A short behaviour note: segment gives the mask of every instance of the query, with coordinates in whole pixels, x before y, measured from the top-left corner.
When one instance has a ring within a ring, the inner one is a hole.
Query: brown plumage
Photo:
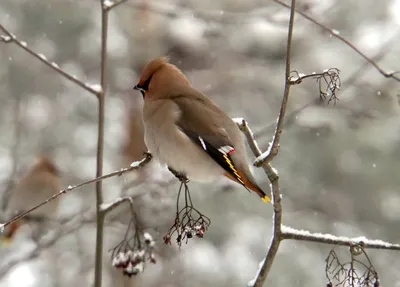
[[[122,152],[126,161],[125,165],[133,162],[134,161],[138,161],[142,159],[144,154],[147,150],[144,140],[144,130],[141,111],[132,107],[128,109],[127,114],[128,114],[126,128],[126,140],[124,144]]]
[[[8,205],[8,209],[11,214],[21,213],[44,201],[61,190],[60,173],[57,168],[51,160],[45,157],[41,157],[35,165],[31,167],[25,175],[16,185],[11,191],[10,199]],[[55,199],[29,214],[30,217],[36,217],[48,219],[54,219],[54,217],[58,215],[58,208],[59,200]]]
[[[12,216],[25,211],[44,201],[61,190],[60,173],[54,163],[46,157],[41,157],[35,165],[31,167],[25,175],[16,185],[11,191],[9,202],[7,207],[10,215]],[[35,218],[39,220],[44,219],[56,219],[58,212],[59,200],[58,198],[31,212],[25,220],[26,222],[30,218]],[[24,220],[18,220],[11,225],[6,229],[4,237],[2,241],[6,243],[11,240],[24,222]]]
[[[209,181],[223,175],[232,180],[255,192],[266,202],[271,201],[263,190],[257,185],[249,167],[245,148],[244,139],[241,132],[233,120],[227,115],[207,97],[193,88],[184,74],[175,66],[169,63],[166,58],[157,58],[149,63],[145,68],[139,81],[135,88],[141,92],[144,99],[143,118],[145,130],[145,142],[151,153],[162,163],[193,180],[202,181]]]

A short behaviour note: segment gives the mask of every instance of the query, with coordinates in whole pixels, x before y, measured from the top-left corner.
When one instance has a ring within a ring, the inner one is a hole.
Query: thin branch
[[[75,221],[76,215],[72,218],[59,223],[59,226],[57,232],[49,238],[46,238],[46,241],[42,243],[38,242],[38,245],[30,252],[21,255],[8,261],[3,259],[0,265],[0,278],[5,278],[6,274],[11,270],[17,265],[21,263],[25,263],[38,257],[39,257],[44,249],[47,249],[55,245],[58,240],[63,237],[69,235],[77,230],[83,226],[86,222],[85,220],[77,222]]]
[[[103,170],[104,131],[105,113],[105,95],[107,88],[106,76],[107,60],[107,43],[108,21],[108,9],[103,0],[100,0],[102,29],[101,36],[101,60],[100,64],[101,72],[100,79],[101,91],[98,95],[98,133],[96,165],[96,177],[102,176]],[[103,235],[105,214],[101,207],[103,203],[102,186],[102,181],[98,181],[96,184],[96,216],[97,220],[95,256],[94,285],[96,287],[102,287],[102,268],[103,246],[104,233]]]
[[[353,86],[357,79],[363,76],[368,70],[369,62],[365,62],[346,79],[342,82],[340,88],[342,93],[350,87]],[[394,41],[397,41],[399,32],[398,32],[382,45],[384,48],[371,58],[372,61],[377,62],[381,60],[385,55],[388,51]],[[303,111],[307,108],[314,105],[315,101],[314,100],[290,112],[290,114],[286,115],[286,121],[288,122],[293,120],[299,113]],[[260,128],[254,132],[255,139],[266,133],[269,133],[274,127],[276,123],[272,123],[267,125]],[[345,109],[351,111],[351,108],[345,106],[341,106],[338,108]]]
[[[328,32],[334,37],[338,39],[344,43],[363,58],[368,62],[375,67],[375,69],[379,71],[383,76],[387,78],[391,78],[397,81],[400,81],[400,72],[390,72],[386,71],[382,68],[373,60],[367,56],[348,40],[347,40],[343,37],[335,30],[327,27],[321,23],[304,13],[298,10],[295,11],[305,18],[318,26],[324,30]],[[283,2],[280,0],[273,0],[274,2],[279,4],[285,7],[290,9],[291,7],[287,4]]]
[[[112,172],[90,180],[80,183],[76,185],[71,185],[55,194],[41,203],[33,207],[21,214],[16,216],[12,219],[4,224],[3,223],[0,227],[4,228],[17,221],[27,216],[28,214],[44,205],[60,196],[61,195],[83,186],[101,181],[105,179],[110,178],[115,176],[119,176],[127,172],[140,169],[150,162],[151,158],[152,158],[150,154],[146,154],[146,157],[140,161],[132,163],[131,167],[124,168],[120,170]]]
[[[255,139],[252,131],[245,120],[242,118],[236,118],[232,120],[234,120],[238,126],[240,130],[245,134],[246,140],[250,147],[255,157],[259,157],[262,153]],[[277,173],[272,167],[269,163],[264,163],[263,167],[271,183],[277,181],[278,177]]]
[[[261,287],[263,284],[273,263],[273,261],[279,247],[280,242],[286,239],[303,241],[316,242],[320,243],[347,246],[353,246],[357,245],[363,248],[390,250],[396,250],[400,251],[400,244],[396,244],[379,240],[371,240],[364,237],[359,237],[353,238],[337,236],[329,234],[313,233],[303,230],[299,230],[282,225],[282,209],[279,186],[279,178],[277,172],[272,168],[270,164],[265,162],[262,166],[270,179],[273,198],[274,210],[273,224],[274,222],[273,236],[268,251],[267,255],[260,264],[260,267],[254,279],[249,282],[247,286],[256,287]],[[254,155],[259,156],[261,152],[250,128],[245,120],[241,118],[235,118],[234,120],[244,134],[249,145]]]
[[[57,63],[48,61],[45,55],[35,52],[27,46],[26,42],[20,40],[13,34],[7,30],[4,26],[0,24],[0,29],[7,35],[0,35],[0,42],[9,43],[14,43],[39,60],[49,67],[69,80],[73,82],[92,94],[97,95],[101,92],[98,85],[85,83],[77,78],[75,75],[72,75],[60,68]]]
[[[282,210],[280,189],[279,182],[279,177],[276,170],[270,165],[270,161],[278,154],[280,135],[282,132],[283,125],[290,88],[290,74],[291,44],[292,40],[294,19],[296,0],[292,0],[292,7],[290,11],[290,15],[288,27],[285,80],[284,93],[279,114],[278,121],[272,143],[267,155],[263,155],[265,159],[259,161],[258,166],[262,166],[267,175],[271,183],[272,199],[274,211],[273,218],[273,232],[271,241],[266,255],[253,281],[248,284],[253,287],[259,287],[263,286],[271,268],[282,240],[282,232],[281,228],[282,220]],[[254,139],[251,131],[246,122],[242,120],[241,130],[243,131],[255,156],[259,159],[263,157]]]
[[[271,185],[273,208],[274,208],[273,223],[273,233],[271,241],[265,258],[261,264],[260,268],[254,279],[250,283],[249,281],[249,286],[254,287],[261,287],[264,283],[272,266],[273,262],[278,250],[280,243],[282,239],[281,235],[282,211],[281,199],[279,181],[279,177],[276,170],[268,162],[264,162],[262,166],[270,181]],[[251,149],[253,153],[256,157],[261,155],[261,152],[254,138],[251,130],[246,121],[243,119],[237,120],[236,118],[236,122],[244,134]]]
[[[128,197],[123,197],[115,199],[113,202],[109,203],[104,203],[100,206],[101,210],[103,213],[107,213],[111,211],[121,205],[122,203],[127,202],[132,206],[133,204],[133,200],[131,196],[126,196]]]
[[[394,250],[400,251],[400,244],[395,244],[387,242],[380,240],[371,240],[364,237],[348,238],[350,237],[337,236],[329,234],[316,233],[312,233],[308,231],[304,230],[299,230],[286,226],[282,226],[282,239],[288,239],[304,241],[312,242],[316,242],[326,244],[338,245],[347,246],[351,247],[356,245],[360,246],[365,249],[367,248],[371,249],[375,249]]]
[[[292,42],[293,28],[295,9],[295,5],[296,1],[292,0],[289,22],[287,42],[286,60],[285,71],[285,81],[284,92],[282,100],[281,106],[275,131],[273,138],[272,143],[266,152],[259,156],[257,158],[254,163],[255,166],[259,167],[265,162],[271,162],[275,158],[279,151],[279,147],[280,137],[283,130],[283,125],[285,118],[285,116],[291,83],[290,82],[290,78],[291,66],[290,68],[291,54]]]
[[[340,72],[338,68],[331,68],[326,70],[321,73],[301,74],[296,71],[291,71],[296,75],[290,77],[289,82],[292,85],[299,84],[305,79],[311,78],[316,79],[318,83],[319,89],[320,100],[323,101],[328,98],[328,103],[332,101],[335,103],[339,100],[336,95],[337,91],[341,88],[341,80],[339,76]]]

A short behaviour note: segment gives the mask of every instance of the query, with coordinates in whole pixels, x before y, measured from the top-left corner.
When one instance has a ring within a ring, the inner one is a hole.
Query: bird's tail
[[[223,174],[230,179],[242,185],[247,189],[254,192],[259,195],[262,200],[266,203],[270,203],[271,201],[270,199],[264,191],[255,183],[254,184],[254,180],[250,180],[245,174],[239,171],[238,172],[238,176],[239,174],[240,178],[236,178],[230,174],[228,173]]]

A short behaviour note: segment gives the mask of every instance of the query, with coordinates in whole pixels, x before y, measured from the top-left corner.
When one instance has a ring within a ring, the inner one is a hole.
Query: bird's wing
[[[201,148],[233,178],[240,183],[244,185],[243,178],[239,173],[231,157],[235,150],[233,143],[227,132],[223,127],[223,122],[231,119],[206,97],[199,93],[195,93],[190,97],[177,95],[171,99],[177,104],[181,111],[181,115],[176,124],[191,140]]]

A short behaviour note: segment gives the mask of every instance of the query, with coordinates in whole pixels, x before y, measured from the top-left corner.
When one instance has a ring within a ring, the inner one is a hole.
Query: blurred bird
[[[61,190],[60,174],[53,162],[45,157],[39,158],[39,160],[16,185],[11,192],[10,199],[8,203],[8,209],[13,215],[22,213],[46,200],[54,194]],[[33,220],[45,220],[54,219],[58,214],[58,208],[59,202],[58,198],[48,203],[47,203],[29,214],[25,219],[25,221]],[[13,223],[7,230],[3,239],[3,243],[11,240],[19,228],[23,224],[23,220],[20,220]]]
[[[138,109],[134,108],[129,108],[127,112],[128,116],[127,118],[126,133],[126,140],[124,144],[122,152],[126,160],[125,164],[129,164],[135,161],[139,161],[143,158],[143,154],[147,151],[147,148],[144,141],[144,130],[142,118],[142,111]]]
[[[132,107],[128,107],[126,112],[127,116],[125,130],[125,141],[122,150],[123,162],[123,166],[130,165],[132,162],[141,160],[143,158],[143,154],[147,151],[147,148],[144,141],[144,130],[142,116],[142,110],[139,108],[134,108],[132,104]],[[151,172],[151,167],[149,170],[149,165],[147,165],[143,168],[138,170],[134,173],[130,174],[134,177],[134,183],[142,182],[150,176]],[[129,177],[126,174],[125,177]]]
[[[213,180],[222,175],[242,185],[247,189],[258,194],[264,202],[270,202],[270,198],[265,193],[256,183],[248,164],[245,147],[244,139],[241,132],[234,121],[228,116],[207,97],[193,88],[184,74],[175,66],[169,63],[166,58],[156,58],[145,67],[138,83],[134,88],[142,93],[144,99],[143,116],[145,131],[145,141],[150,152],[176,176],[181,179],[186,178],[204,182]]]

